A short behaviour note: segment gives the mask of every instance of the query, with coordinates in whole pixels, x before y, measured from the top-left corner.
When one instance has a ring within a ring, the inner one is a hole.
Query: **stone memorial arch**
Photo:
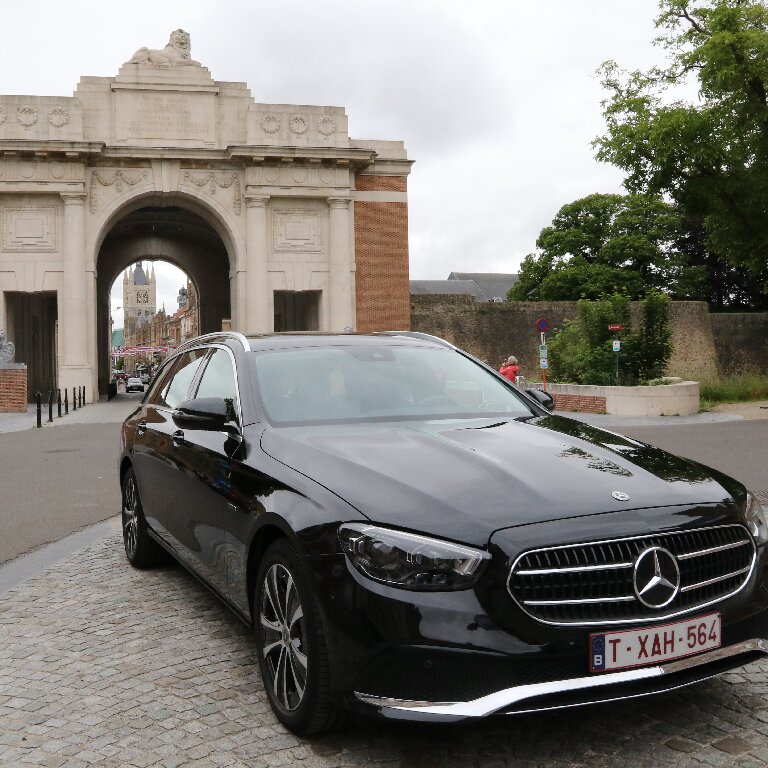
[[[402,142],[350,139],[343,107],[255,103],[245,83],[215,81],[207,69],[191,58],[189,35],[177,29],[164,49],[141,48],[113,77],[82,77],[73,97],[0,96],[0,327],[16,345],[16,361],[29,365],[29,391],[86,385],[88,399],[105,390],[109,375],[109,288],[122,269],[136,260],[168,259],[190,274],[199,294],[201,333],[228,327],[245,332],[270,332],[274,330],[373,331],[409,326],[407,218],[407,179],[411,165]]]

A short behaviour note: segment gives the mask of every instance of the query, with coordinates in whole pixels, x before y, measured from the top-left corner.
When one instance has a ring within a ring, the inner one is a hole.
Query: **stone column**
[[[269,199],[267,195],[245,194],[246,210],[246,316],[246,327],[242,330],[246,332],[265,333],[272,332],[274,321],[271,312],[272,307],[268,271],[267,212],[266,206]]]
[[[330,287],[329,332],[342,332],[347,328],[354,329],[353,300],[352,262],[350,202],[350,198],[332,197],[327,199],[330,209],[330,234],[329,283]]]
[[[88,356],[88,303],[85,258],[85,193],[61,193],[64,204],[64,249],[63,291],[59,298],[58,312],[59,320],[59,347],[61,358],[60,387],[85,386],[92,389],[92,373]],[[86,392],[88,398],[94,394]]]

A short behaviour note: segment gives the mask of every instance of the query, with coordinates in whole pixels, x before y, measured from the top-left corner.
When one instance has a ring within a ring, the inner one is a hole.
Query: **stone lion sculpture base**
[[[199,62],[191,59],[191,42],[189,34],[185,30],[178,29],[171,33],[168,44],[161,50],[143,47],[138,50],[127,63],[132,64],[157,65],[187,65],[202,66]]]

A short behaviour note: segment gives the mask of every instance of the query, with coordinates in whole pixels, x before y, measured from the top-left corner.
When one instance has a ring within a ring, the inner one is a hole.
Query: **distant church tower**
[[[149,265],[149,275],[145,272],[142,263],[138,262],[135,267],[131,267],[124,272],[123,283],[124,333],[126,347],[136,344],[136,331],[144,325],[150,323],[156,312],[156,279],[153,265]]]

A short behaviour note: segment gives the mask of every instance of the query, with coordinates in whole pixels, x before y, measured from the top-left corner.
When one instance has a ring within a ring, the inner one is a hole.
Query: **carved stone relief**
[[[232,202],[235,215],[239,216],[242,208],[242,198],[239,178],[237,174],[227,175],[223,177],[212,172],[196,172],[186,171],[183,179],[201,189],[207,187],[208,193],[215,196],[217,188],[227,189],[232,188]]]
[[[98,198],[97,185],[108,187],[114,186],[118,194],[122,193],[124,183],[132,187],[148,177],[148,171],[132,173],[121,170],[118,170],[113,173],[103,175],[95,171],[91,174],[91,179],[89,195],[89,209],[91,213],[95,213],[99,204]]]
[[[13,252],[35,251],[56,251],[56,208],[52,207],[3,208],[2,215],[3,250]]]
[[[264,132],[270,135],[273,135],[279,131],[280,127],[280,122],[278,117],[271,113],[267,113],[263,118],[261,122],[261,127]]]
[[[317,129],[323,136],[329,136],[336,132],[336,125],[334,120],[328,116],[322,116],[317,123]]]
[[[53,107],[48,112],[48,121],[51,126],[55,128],[61,128],[68,124],[70,120],[70,114],[62,107]]]
[[[29,105],[22,105],[17,108],[17,122],[28,131],[38,120],[38,109]]]
[[[308,121],[303,115],[295,114],[290,117],[289,124],[289,128],[292,133],[296,135],[303,135],[308,130]]]
[[[0,124],[2,124],[6,122],[7,118],[7,111],[4,107],[0,106]]]
[[[273,235],[273,248],[274,252],[309,253],[323,253],[322,233],[320,215],[320,211],[292,210],[274,210],[273,215],[272,229]]]

